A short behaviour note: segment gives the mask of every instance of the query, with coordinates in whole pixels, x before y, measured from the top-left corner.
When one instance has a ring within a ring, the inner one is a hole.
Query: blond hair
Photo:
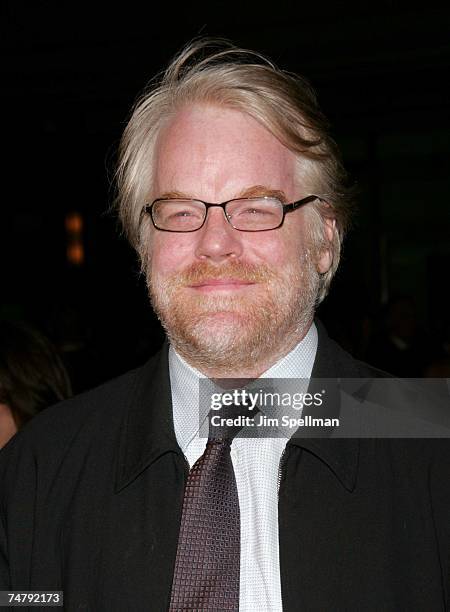
[[[259,53],[238,48],[227,41],[202,39],[192,42],[172,61],[162,77],[153,82],[136,103],[121,140],[117,175],[119,216],[126,235],[138,254],[144,269],[147,261],[149,219],[142,215],[142,210],[151,193],[154,150],[157,137],[161,129],[180,108],[188,104],[208,103],[238,110],[251,116],[266,128],[281,142],[298,156],[300,181],[323,199],[308,206],[312,241],[318,253],[331,246],[325,236],[325,218],[335,218],[336,226],[331,244],[332,266],[321,278],[317,304],[325,297],[339,263],[342,240],[348,225],[351,203],[350,192],[345,186],[346,177],[336,145],[328,133],[328,123],[318,107],[315,94],[310,85],[303,78],[281,70]]]

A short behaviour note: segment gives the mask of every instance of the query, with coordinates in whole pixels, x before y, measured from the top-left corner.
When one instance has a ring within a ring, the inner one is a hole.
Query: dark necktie
[[[185,491],[170,605],[170,612],[195,612],[204,611],[239,610],[240,534],[240,517],[237,487],[230,454],[231,436],[236,435],[238,429],[219,438],[209,439],[204,453],[193,466],[189,474]]]

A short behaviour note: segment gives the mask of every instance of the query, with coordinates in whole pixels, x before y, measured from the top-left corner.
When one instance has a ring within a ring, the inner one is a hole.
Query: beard
[[[313,319],[319,284],[319,276],[309,250],[305,248],[300,254],[299,260],[289,264],[282,270],[274,269],[265,263],[257,265],[235,261],[218,266],[205,261],[195,263],[180,272],[164,278],[155,273],[147,273],[147,284],[152,305],[167,334],[172,345],[186,361],[204,373],[215,376],[248,376],[248,372],[263,371],[292,349],[306,333]],[[234,279],[255,284],[246,289],[227,294],[196,293],[187,288],[210,278],[219,279]]]

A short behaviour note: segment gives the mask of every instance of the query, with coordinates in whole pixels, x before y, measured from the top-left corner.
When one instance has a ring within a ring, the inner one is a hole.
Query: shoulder
[[[91,390],[47,408],[31,420],[23,429],[18,432],[0,452],[0,479],[8,473],[12,476],[29,469],[34,465],[59,466],[70,449],[81,455],[86,448],[102,439],[116,438],[137,389],[143,380],[152,375],[157,354],[144,365],[126,373]]]
[[[355,358],[330,337],[320,320],[314,319],[318,334],[318,347],[312,376],[318,378],[386,378],[391,377],[391,375]]]
[[[107,412],[110,417],[122,410],[126,402],[126,397],[133,389],[139,370],[134,370],[84,393],[51,406],[40,413],[34,418],[19,432],[5,449],[9,451],[9,446],[38,445],[47,441],[52,438],[62,437],[67,439],[81,428],[104,418]]]

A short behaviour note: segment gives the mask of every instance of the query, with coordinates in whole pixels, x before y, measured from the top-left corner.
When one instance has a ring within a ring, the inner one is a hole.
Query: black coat
[[[44,411],[16,436],[0,454],[0,589],[63,589],[66,610],[98,612],[163,612],[168,606],[187,466],[174,436],[166,348],[143,367],[87,393]],[[447,441],[368,439],[298,439],[288,442],[279,494],[280,559],[283,608],[286,612],[391,611],[433,611],[449,610],[450,493],[450,455]],[[320,328],[318,350],[313,377],[357,377],[374,375],[370,370],[343,351]]]

